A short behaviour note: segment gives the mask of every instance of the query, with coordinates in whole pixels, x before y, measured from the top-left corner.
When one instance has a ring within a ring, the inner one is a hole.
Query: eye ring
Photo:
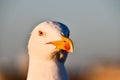
[[[42,31],[38,31],[39,36],[43,36],[44,34]]]

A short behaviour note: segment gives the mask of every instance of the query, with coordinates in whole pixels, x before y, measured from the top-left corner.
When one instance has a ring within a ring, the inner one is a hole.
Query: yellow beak
[[[60,49],[64,50],[68,52],[73,52],[74,47],[73,44],[72,40],[71,39],[64,36],[62,36],[62,39],[57,41],[53,41],[46,44],[52,44],[56,46],[56,49]]]

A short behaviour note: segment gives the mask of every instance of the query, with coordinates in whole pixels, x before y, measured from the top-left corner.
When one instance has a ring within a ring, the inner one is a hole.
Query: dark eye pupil
[[[41,31],[39,31],[39,36],[42,36],[43,34],[43,32]]]
[[[42,32],[39,33],[42,34]]]

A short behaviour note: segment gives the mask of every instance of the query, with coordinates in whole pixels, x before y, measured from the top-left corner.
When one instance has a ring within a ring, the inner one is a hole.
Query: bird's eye
[[[43,36],[45,34],[41,31],[38,32],[39,36]]]

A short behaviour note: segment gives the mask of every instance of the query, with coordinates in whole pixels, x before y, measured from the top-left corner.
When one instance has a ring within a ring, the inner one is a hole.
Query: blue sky
[[[11,58],[15,57],[20,54],[18,52],[27,49],[27,41],[28,41],[31,30],[38,24],[43,21],[48,20],[52,20],[61,22],[65,24],[69,27],[71,32],[71,36],[70,36],[74,42],[75,48],[74,54],[70,54],[67,61],[66,66],[72,65],[70,66],[79,65],[83,65],[97,60],[106,58],[111,59],[115,59],[120,57],[120,1],[118,0],[67,0],[18,0],[1,0],[0,3],[0,57],[4,57]]]

